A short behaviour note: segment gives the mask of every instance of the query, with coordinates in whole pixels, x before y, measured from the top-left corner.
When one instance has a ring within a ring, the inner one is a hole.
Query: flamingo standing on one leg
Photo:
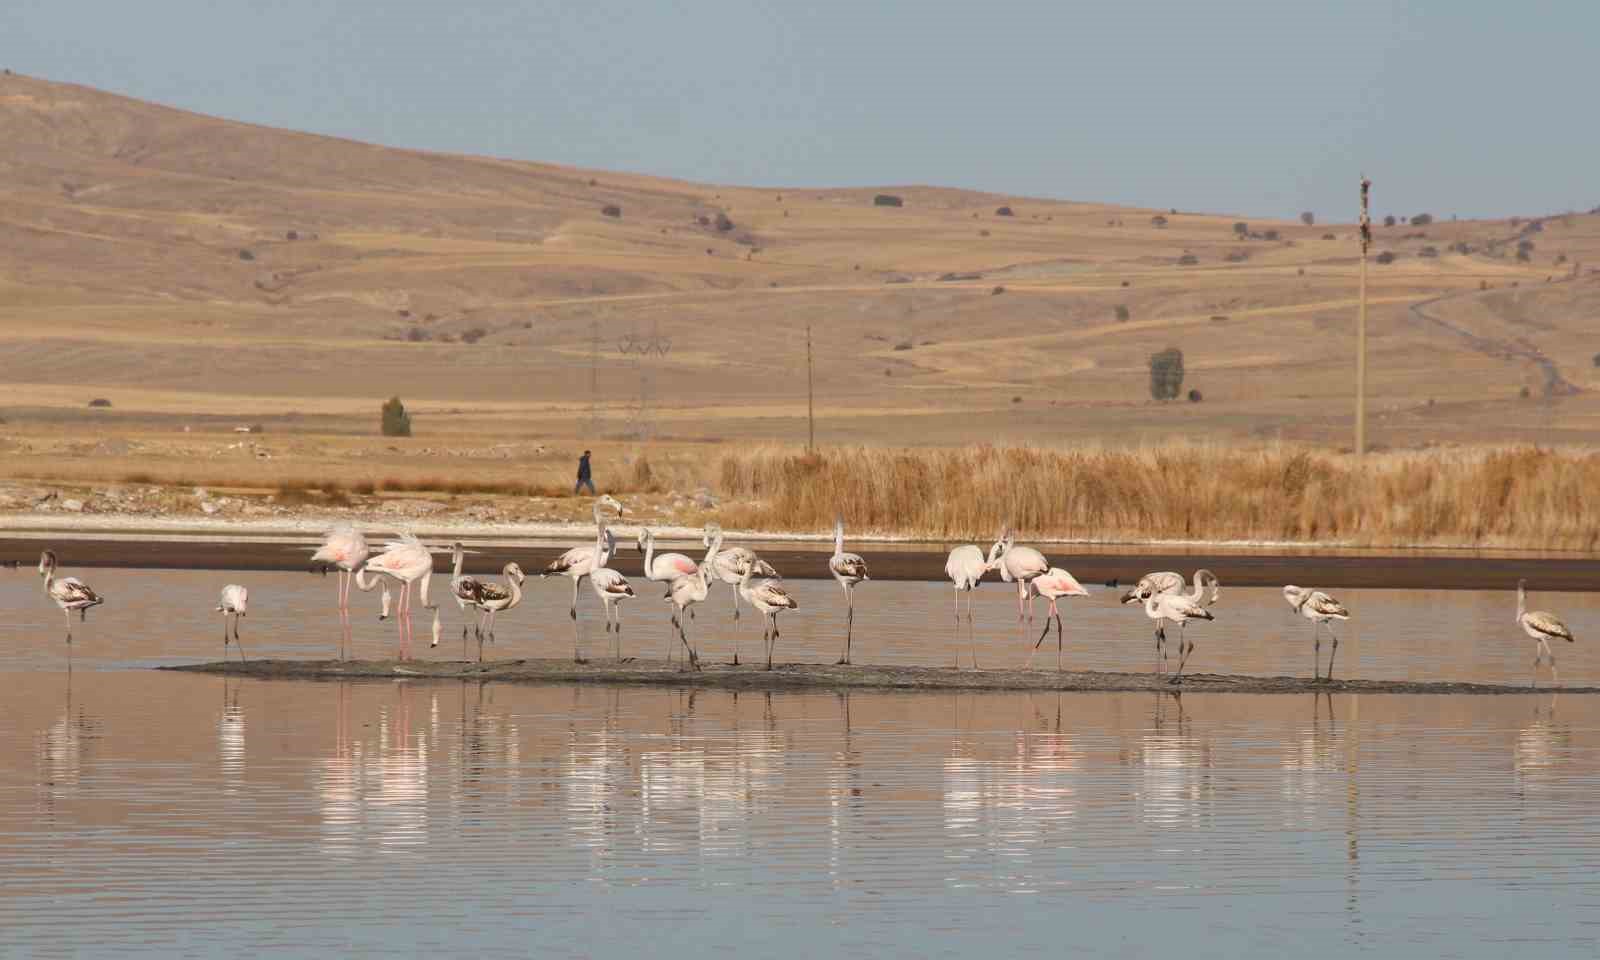
[[[1332,665],[1337,651],[1338,639],[1331,626],[1331,620],[1348,620],[1350,616],[1348,609],[1333,597],[1325,592],[1287,584],[1283,589],[1284,598],[1293,609],[1304,618],[1313,622],[1314,658],[1314,679],[1322,679],[1320,671],[1320,629],[1326,625],[1333,643],[1328,666],[1327,679],[1331,681]]]
[[[1548,644],[1549,639],[1564,639],[1569,642],[1574,642],[1575,638],[1565,623],[1551,613],[1540,611],[1526,611],[1526,579],[1518,581],[1518,602],[1516,619],[1528,636],[1537,642],[1532,685],[1536,686],[1537,668],[1543,658],[1548,657],[1552,673],[1552,684],[1557,683],[1556,659]]]
[[[972,622],[973,590],[978,586],[983,576],[993,566],[986,559],[980,548],[975,545],[968,544],[951,549],[944,571],[953,583],[956,627],[959,635],[960,610],[959,599],[963,590],[968,594],[968,615],[969,629]],[[974,635],[972,650],[973,666],[977,670],[975,639]],[[957,645],[956,666],[959,671],[959,648]]]
[[[239,636],[239,620],[247,614],[248,592],[244,585],[230,584],[222,588],[216,611],[224,613],[224,651],[226,660],[229,640],[228,625],[228,617],[233,615],[233,641],[239,647],[242,662],[245,656]]]
[[[1044,574],[1033,579],[1029,588],[1050,601],[1044,628],[1029,655],[1027,667],[1031,667],[1033,657],[1049,631],[1051,617],[1055,619],[1058,647],[1058,672],[1062,671],[1062,652],[1063,646],[1061,617],[1057,607],[1057,599],[1089,596],[1088,592],[1068,571],[1053,566]]]
[[[836,517],[834,528],[835,551],[828,561],[829,571],[844,592],[847,603],[847,634],[843,652],[836,664],[849,664],[853,624],[853,590],[858,583],[870,579],[864,559],[857,554],[844,552],[844,525],[842,517]]]
[[[396,615],[400,631],[399,660],[411,659],[411,641],[414,636],[411,606],[411,585],[420,581],[420,593],[423,607],[434,612],[433,633],[435,646],[440,630],[438,608],[429,602],[428,593],[433,571],[433,557],[431,551],[413,535],[405,534],[399,540],[388,542],[382,552],[370,558],[361,570],[357,572],[357,586],[364,591],[371,589],[376,582],[368,583],[364,574],[370,573],[390,577],[400,584],[400,596]],[[385,587],[385,611],[379,619],[386,619],[388,595]]]
[[[342,638],[341,657],[351,644],[351,625],[349,613],[349,593],[354,574],[370,556],[371,551],[365,536],[351,524],[342,524],[332,529],[311,557],[314,570],[318,565],[325,576],[329,565],[339,570],[338,595]]]
[[[687,640],[684,616],[694,604],[705,601],[709,593],[710,578],[713,574],[715,558],[721,547],[723,536],[719,528],[713,536],[704,559],[694,575],[679,578],[669,583],[667,599],[674,607],[672,622],[686,651],[690,666],[696,670],[700,669],[697,650]]]
[[[745,565],[754,565],[754,575],[765,578],[783,579],[769,563],[760,559],[755,550],[738,545],[719,550],[713,561],[714,577],[733,588],[733,619],[737,622],[740,618],[739,600],[741,595],[738,588]],[[722,532],[720,526],[714,523],[707,523],[703,537],[703,543],[709,546],[714,536],[720,536]],[[738,665],[736,641],[733,664]]]
[[[1160,621],[1169,620],[1180,624],[1180,660],[1178,671],[1168,682],[1174,684],[1180,683],[1184,666],[1194,647],[1193,642],[1186,641],[1186,624],[1191,620],[1215,620],[1214,616],[1193,597],[1175,593],[1152,594],[1145,599],[1145,609],[1147,616],[1158,622],[1158,631],[1162,630]]]
[[[1019,623],[1023,621],[1025,611],[1027,623],[1032,623],[1032,595],[1027,584],[1033,579],[1047,572],[1050,568],[1048,561],[1037,549],[1015,545],[1014,535],[1008,528],[1003,531],[1000,539],[990,549],[989,560],[1000,572],[1003,581],[1017,583],[1019,614]]]
[[[516,562],[506,563],[502,572],[507,581],[504,586],[493,582],[470,577],[463,577],[459,586],[453,584],[453,590],[468,589],[470,593],[464,606],[469,605],[483,613],[476,633],[478,644],[478,661],[482,662],[483,641],[486,634],[490,642],[494,642],[494,624],[497,613],[516,607],[523,598],[522,586],[526,576]],[[439,637],[435,635],[432,645],[437,646]]]
[[[773,653],[779,633],[777,625],[777,613],[784,609],[798,609],[798,604],[776,580],[765,579],[752,584],[750,580],[755,566],[746,566],[742,573],[739,590],[746,601],[763,613],[766,620],[764,631],[764,640],[766,652],[766,669],[771,671]]]
[[[623,505],[608,494],[599,497],[593,502],[592,513],[597,531],[596,545],[573,547],[547,566],[540,574],[541,578],[557,575],[567,576],[573,583],[572,603],[569,612],[570,618],[576,621],[579,587],[583,579],[589,576],[592,570],[607,564],[614,549],[614,539],[608,542],[603,533],[604,523],[602,508],[615,509],[618,519],[623,516]]]
[[[43,579],[46,595],[64,612],[67,628],[66,643],[71,645],[72,637],[70,616],[72,612],[80,612],[80,622],[86,621],[87,609],[104,603],[104,599],[86,584],[74,577],[55,578],[58,560],[53,550],[46,550],[42,552],[38,570]]]
[[[655,554],[655,534],[648,527],[642,527],[636,540],[639,551],[644,553],[643,570],[646,580],[667,584],[667,599],[671,598],[671,584],[681,578],[697,576],[699,568],[695,561],[681,553],[671,552]],[[669,626],[669,641],[665,657],[670,661],[675,639],[673,628]]]
[[[1142,577],[1133,590],[1122,595],[1121,604],[1137,603],[1141,605],[1148,596],[1181,592],[1185,582],[1181,574],[1173,572],[1155,572]],[[1193,576],[1193,585],[1187,598],[1206,607],[1214,605],[1220,597],[1220,580],[1208,569],[1198,569]],[[1157,618],[1155,641],[1158,671],[1164,671],[1166,658],[1164,645],[1166,639],[1164,630],[1165,620]],[[1203,599],[1204,590],[1208,587],[1212,590],[1210,599]]]

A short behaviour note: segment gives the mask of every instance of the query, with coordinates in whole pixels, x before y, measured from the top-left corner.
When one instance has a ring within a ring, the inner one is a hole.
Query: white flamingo
[[[86,621],[87,609],[104,603],[104,599],[86,584],[74,577],[55,578],[58,560],[54,551],[48,549],[42,552],[38,570],[43,579],[46,595],[64,612],[67,629],[66,641],[70,646],[72,639],[70,616],[72,612],[80,612],[80,622]]]
[[[1051,616],[1055,619],[1058,647],[1058,672],[1062,671],[1062,623],[1057,604],[1058,599],[1073,597],[1087,597],[1089,592],[1067,571],[1054,566],[1044,574],[1031,579],[1030,589],[1049,600],[1049,606],[1044,627],[1027,661],[1030,668],[1033,657],[1049,631]]]
[[[1557,683],[1556,659],[1548,644],[1549,639],[1562,639],[1573,643],[1575,638],[1565,623],[1551,613],[1540,611],[1526,611],[1526,579],[1518,581],[1518,602],[1516,619],[1528,636],[1537,642],[1532,685],[1536,685],[1538,667],[1542,659],[1548,657],[1552,675],[1552,683]]]
[[[493,582],[472,577],[460,577],[458,582],[453,579],[452,588],[463,607],[470,606],[480,611],[482,615],[476,634],[478,642],[478,661],[482,662],[483,641],[486,634],[490,642],[494,642],[494,624],[497,613],[516,607],[523,599],[522,585],[525,580],[525,575],[517,563],[511,562],[505,565],[502,572],[506,582],[504,586]],[[437,646],[439,638],[435,635],[433,646]],[[462,591],[466,591],[467,595],[463,600]],[[465,625],[462,636],[465,641]]]
[[[952,582],[954,590],[954,612],[956,624],[959,632],[960,612],[959,600],[963,590],[968,595],[968,623],[972,623],[973,590],[978,586],[983,576],[993,565],[987,561],[981,549],[975,545],[968,544],[951,549],[944,570]],[[977,670],[975,639],[974,635],[972,650],[973,666]],[[957,648],[956,666],[959,670],[959,652]]]
[[[842,517],[836,517],[834,528],[835,549],[828,562],[829,571],[844,592],[847,603],[847,634],[843,652],[836,664],[849,664],[853,624],[853,590],[858,583],[870,579],[864,559],[857,554],[844,552],[844,526]]]
[[[399,585],[400,596],[396,614],[400,635],[399,660],[411,659],[411,641],[414,636],[411,605],[411,586],[420,580],[420,596],[424,608],[434,611],[432,634],[436,646],[440,630],[438,607],[429,603],[429,588],[433,571],[433,557],[431,551],[412,534],[403,534],[400,539],[387,543],[383,551],[371,557],[356,575],[356,585],[363,591],[370,590],[378,581],[368,581],[366,575],[371,574],[394,579]],[[387,619],[389,612],[389,593],[385,586],[383,597],[383,610],[379,620]]]
[[[608,540],[604,534],[604,518],[602,508],[615,509],[618,519],[623,516],[623,505],[608,494],[599,496],[593,503],[592,513],[598,533],[595,545],[573,547],[547,566],[540,574],[541,578],[557,575],[569,577],[573,583],[572,601],[569,615],[573,621],[577,619],[577,606],[580,583],[596,568],[606,566],[615,548],[614,538]]]
[[[618,661],[622,662],[620,634],[622,629],[621,625],[620,604],[622,600],[633,598],[635,594],[627,579],[616,570],[606,567],[600,567],[590,572],[590,582],[595,593],[604,605],[606,617],[606,630],[612,634],[615,657]]]
[[[1135,588],[1122,596],[1121,600],[1123,604],[1137,603],[1142,605],[1149,596],[1180,593],[1186,583],[1181,574],[1173,572],[1155,572],[1142,577]],[[1208,569],[1198,569],[1193,576],[1193,584],[1187,598],[1206,607],[1214,605],[1220,597],[1220,580]],[[1166,640],[1163,619],[1158,619],[1155,641],[1159,669],[1164,669],[1166,658],[1164,646]],[[1203,599],[1204,590],[1208,587],[1212,590],[1210,599]]]
[[[705,557],[694,575],[679,578],[669,583],[667,599],[673,606],[672,624],[677,628],[678,635],[687,653],[689,664],[696,670],[700,669],[697,650],[688,642],[683,616],[697,603],[705,601],[709,594],[710,579],[713,574],[715,558],[721,547],[723,535],[719,528],[713,535]]]
[[[311,560],[314,565],[319,565],[324,576],[331,565],[338,570],[338,599],[342,636],[341,655],[351,642],[351,628],[349,612],[349,593],[354,574],[370,556],[371,551],[365,536],[351,524],[341,524],[329,531],[321,545],[313,553]]]
[[[1350,616],[1348,609],[1331,595],[1321,591],[1287,584],[1283,589],[1284,600],[1300,615],[1313,623],[1314,655],[1314,679],[1321,679],[1320,654],[1320,629],[1326,625],[1333,644],[1328,665],[1327,679],[1331,680],[1332,668],[1339,641],[1331,626],[1331,620],[1348,620]]]
[[[1024,546],[1016,546],[1014,534],[1007,528],[990,550],[988,561],[998,569],[1004,582],[1017,583],[1019,615],[1019,623],[1023,621],[1025,609],[1027,623],[1032,623],[1032,596],[1027,584],[1033,579],[1046,573],[1050,568],[1048,561],[1037,549]]]
[[[766,652],[766,669],[771,671],[774,646],[779,635],[777,624],[777,613],[784,609],[798,609],[798,604],[776,580],[765,579],[752,584],[750,579],[756,568],[752,564],[743,570],[738,590],[746,601],[765,616],[764,640]]]
[[[224,614],[224,651],[226,660],[229,640],[228,625],[228,617],[233,615],[233,641],[239,648],[242,662],[245,656],[239,636],[239,620],[247,614],[248,592],[244,585],[230,584],[222,588],[216,611]]]
[[[765,578],[782,579],[777,571],[767,562],[760,559],[755,550],[738,545],[719,550],[713,561],[713,575],[722,582],[732,587],[733,607],[733,619],[737,622],[740,618],[739,600],[741,595],[738,589],[744,568],[753,564],[755,575]],[[709,546],[714,535],[721,535],[721,527],[714,523],[707,523],[702,543]],[[738,665],[736,640],[733,665]]]
[[[668,584],[667,599],[671,597],[671,585],[680,578],[697,576],[699,565],[687,555],[675,552],[655,553],[655,535],[648,527],[641,527],[636,540],[637,549],[644,554],[643,573],[647,581]],[[670,661],[675,638],[673,629],[669,626],[669,639],[666,656]]]
[[[1163,621],[1169,620],[1180,624],[1180,661],[1177,672],[1168,682],[1175,684],[1181,682],[1182,672],[1188,658],[1194,647],[1193,642],[1185,640],[1186,623],[1193,620],[1215,620],[1214,616],[1195,597],[1174,593],[1153,594],[1145,599],[1145,614],[1158,623],[1157,632],[1164,634]]]

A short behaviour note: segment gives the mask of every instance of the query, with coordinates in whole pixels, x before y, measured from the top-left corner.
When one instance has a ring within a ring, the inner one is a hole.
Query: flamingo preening
[[[683,616],[694,604],[705,601],[709,594],[710,579],[713,575],[715,558],[721,547],[723,535],[719,527],[714,533],[709,544],[706,555],[694,575],[682,577],[672,581],[668,587],[667,601],[673,605],[672,623],[677,629],[679,637],[687,653],[689,665],[696,670],[700,670],[698,652],[687,639]]]
[[[681,553],[671,552],[655,554],[655,535],[648,527],[641,527],[636,542],[638,550],[644,554],[643,572],[647,581],[668,584],[667,599],[671,597],[671,585],[680,578],[697,576],[699,566],[692,559]],[[671,658],[675,638],[673,629],[669,625],[669,640],[667,650],[667,660]]]
[[[1031,579],[1030,589],[1049,600],[1049,605],[1044,628],[1029,655],[1028,664],[1030,668],[1033,657],[1049,631],[1051,616],[1055,619],[1058,646],[1057,667],[1059,673],[1062,669],[1062,650],[1063,646],[1061,617],[1057,605],[1057,600],[1070,597],[1087,597],[1089,592],[1067,571],[1053,566],[1044,574]]]
[[[1134,589],[1122,595],[1121,604],[1136,603],[1142,605],[1147,598],[1153,595],[1181,593],[1186,581],[1181,574],[1168,571],[1149,573],[1140,579]],[[1205,607],[1213,606],[1220,597],[1220,581],[1210,570],[1200,569],[1193,574],[1193,585],[1187,598]],[[1165,620],[1158,618],[1155,636],[1155,644],[1159,670],[1164,669],[1166,658],[1164,645],[1166,639],[1164,630]],[[1203,599],[1204,590],[1208,587],[1212,590],[1210,599]]]
[[[412,534],[403,534],[400,539],[387,543],[383,551],[369,558],[356,575],[356,585],[363,591],[371,590],[379,581],[368,581],[365,575],[370,574],[391,578],[398,582],[400,595],[396,616],[399,629],[399,660],[411,659],[411,641],[414,636],[411,606],[411,585],[420,581],[420,595],[423,607],[433,611],[433,645],[437,644],[440,628],[438,606],[429,603],[429,588],[433,571],[433,557],[431,551]],[[380,620],[388,618],[389,594],[385,586]]]
[[[80,622],[86,621],[87,609],[103,603],[104,599],[86,584],[74,577],[55,578],[58,560],[54,551],[48,549],[42,552],[38,570],[43,579],[46,595],[64,612],[67,628],[66,643],[70,645],[72,638],[70,615],[75,611],[80,613]]]
[[[1536,641],[1536,655],[1532,685],[1536,686],[1537,668],[1543,658],[1548,657],[1552,675],[1552,683],[1557,683],[1556,659],[1548,644],[1549,639],[1563,639],[1572,643],[1576,639],[1565,623],[1551,613],[1540,611],[1526,611],[1526,579],[1518,581],[1518,601],[1516,619],[1528,636]]]
[[[233,641],[239,648],[242,662],[245,658],[239,635],[239,620],[247,614],[248,592],[244,585],[230,584],[222,588],[216,612],[223,612],[224,638],[224,652],[226,660],[229,640],[228,625],[228,617],[233,615]]]
[[[766,669],[771,671],[774,646],[779,635],[777,624],[777,613],[784,609],[798,609],[798,604],[776,580],[764,579],[753,584],[750,582],[756,566],[750,565],[744,568],[738,589],[744,599],[763,614],[766,620],[764,635],[766,654]]]
[[[952,548],[945,566],[945,572],[952,582],[954,590],[954,611],[957,633],[959,632],[960,612],[959,599],[963,591],[967,593],[969,631],[972,623],[973,590],[978,586],[983,576],[992,566],[978,546],[969,544]],[[977,669],[975,635],[972,642],[973,669]],[[957,647],[956,666],[959,670],[959,648]]]
[[[1320,629],[1326,625],[1333,644],[1328,665],[1327,679],[1331,680],[1332,668],[1339,641],[1331,626],[1331,620],[1348,620],[1350,616],[1348,609],[1331,595],[1321,591],[1287,584],[1283,589],[1284,598],[1293,609],[1304,618],[1313,622],[1314,656],[1314,679],[1321,679],[1320,666]]]
[[[1183,669],[1195,644],[1185,639],[1186,624],[1191,620],[1215,620],[1214,616],[1200,603],[1196,595],[1187,596],[1176,593],[1160,593],[1145,597],[1144,608],[1147,616],[1157,622],[1158,644],[1164,643],[1164,621],[1169,620],[1180,624],[1180,661],[1177,672],[1168,682],[1174,684],[1180,683]],[[1200,593],[1197,580],[1196,594]]]
[[[1136,603],[1141,604],[1150,594],[1172,592],[1182,590],[1186,582],[1181,573],[1169,571],[1151,572],[1140,578],[1134,588],[1121,596],[1120,602],[1124,604]]]
[[[482,613],[475,632],[478,643],[478,661],[482,662],[483,641],[486,634],[490,642],[494,642],[494,623],[498,613],[516,607],[523,599],[522,585],[526,576],[516,562],[505,564],[502,573],[506,580],[505,585],[472,577],[453,578],[452,589],[463,608],[470,606]],[[432,645],[437,646],[439,639],[436,630]],[[465,624],[462,634],[465,642]]]
[[[842,517],[836,517],[834,528],[834,551],[828,562],[829,571],[844,592],[847,603],[847,634],[843,652],[836,664],[849,664],[851,642],[853,630],[853,590],[858,583],[870,579],[864,559],[857,554],[844,552],[844,526]]]
[[[568,576],[574,584],[569,616],[576,622],[579,587],[583,579],[589,576],[594,569],[606,566],[615,550],[615,540],[606,536],[602,508],[614,509],[619,519],[623,514],[623,505],[609,494],[598,497],[593,503],[592,513],[597,531],[596,545],[573,547],[547,566],[540,574],[541,578],[557,575]]]
[[[740,618],[739,600],[741,595],[738,589],[745,565],[753,565],[755,575],[765,578],[782,579],[777,571],[768,563],[760,559],[755,550],[738,545],[719,550],[713,561],[713,575],[722,582],[732,587],[733,607],[733,619],[737,622]],[[722,534],[720,526],[714,523],[707,523],[702,541],[708,547],[714,536]],[[733,665],[738,665],[736,640]]]
[[[1007,527],[997,542],[992,546],[988,556],[989,562],[998,569],[1004,582],[1016,582],[1018,592],[1019,623],[1023,621],[1025,609],[1027,623],[1032,623],[1032,594],[1027,586],[1031,580],[1046,573],[1050,568],[1048,561],[1037,549],[1015,545],[1014,533]]]
[[[330,565],[339,571],[338,586],[338,601],[342,634],[341,657],[351,642],[351,625],[349,613],[349,591],[355,572],[365,563],[371,552],[368,542],[362,533],[350,524],[341,524],[332,529],[311,557],[314,571],[319,567],[325,576]]]

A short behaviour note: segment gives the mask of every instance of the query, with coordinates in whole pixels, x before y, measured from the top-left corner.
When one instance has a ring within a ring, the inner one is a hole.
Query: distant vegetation
[[[1114,313],[1115,317],[1118,322],[1127,322],[1130,318],[1130,311],[1127,305],[1123,304],[1119,304],[1114,309]]]
[[[1165,228],[1169,222],[1166,216],[1158,214],[1152,217],[1150,221],[1153,226],[1159,229]]]
[[[112,402],[106,398],[93,398],[88,402],[88,406],[92,408],[108,408],[112,406]]]
[[[1191,253],[1185,253],[1178,258],[1177,263],[1183,266],[1190,266],[1197,265],[1199,261],[1197,256]]]
[[[1249,224],[1241,221],[1233,223],[1232,228],[1233,232],[1238,238],[1243,239],[1249,235]]]
[[[1183,354],[1180,348],[1170,347],[1149,356],[1150,390],[1151,396],[1158,401],[1174,399],[1180,395],[1184,375]]]
[[[1382,251],[1376,256],[1375,260],[1377,263],[1385,265],[1393,263],[1397,255],[1390,251]]]
[[[1396,217],[1392,215],[1384,216],[1383,223],[1384,227],[1394,227],[1397,222]]]
[[[404,437],[412,436],[412,421],[402,402],[398,396],[393,396],[383,404],[382,411],[381,428],[383,436]]]
[[[1535,247],[1533,240],[1523,239],[1517,243],[1517,252],[1516,256],[1519,261],[1527,262],[1531,260],[1531,255]]]
[[[890,207],[900,207],[904,204],[900,196],[886,194],[876,194],[873,201],[875,206]]]
[[[620,206],[613,204],[609,204],[602,207],[601,212],[603,216],[614,218],[620,218],[622,214]]]
[[[1432,215],[1428,213],[1421,213],[1410,218],[1410,224],[1413,226],[1424,226],[1432,223],[1433,219]]]
[[[1001,206],[995,210],[995,215],[998,216],[1009,217],[1014,216],[1012,208],[1008,206]]]
[[[1305,211],[1300,214],[1300,219],[1303,224],[1307,226],[1311,226],[1315,224],[1315,216],[1313,211]]]

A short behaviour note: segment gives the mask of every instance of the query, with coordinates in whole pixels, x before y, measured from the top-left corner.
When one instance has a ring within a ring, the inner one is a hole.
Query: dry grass
[[[1600,454],[1523,447],[1375,454],[1362,463],[1351,456],[1293,448],[1245,450],[1192,446],[1131,450],[1064,451],[984,446],[946,450],[846,448],[812,454],[772,447],[724,454],[719,465],[722,491],[750,502],[724,510],[724,524],[776,530],[825,529],[839,511],[854,528],[940,538],[989,539],[1007,524],[1026,536],[1063,538],[1335,541],[1366,545],[1451,545],[1593,550],[1600,541],[1600,504],[1586,494],[1600,484]]]

